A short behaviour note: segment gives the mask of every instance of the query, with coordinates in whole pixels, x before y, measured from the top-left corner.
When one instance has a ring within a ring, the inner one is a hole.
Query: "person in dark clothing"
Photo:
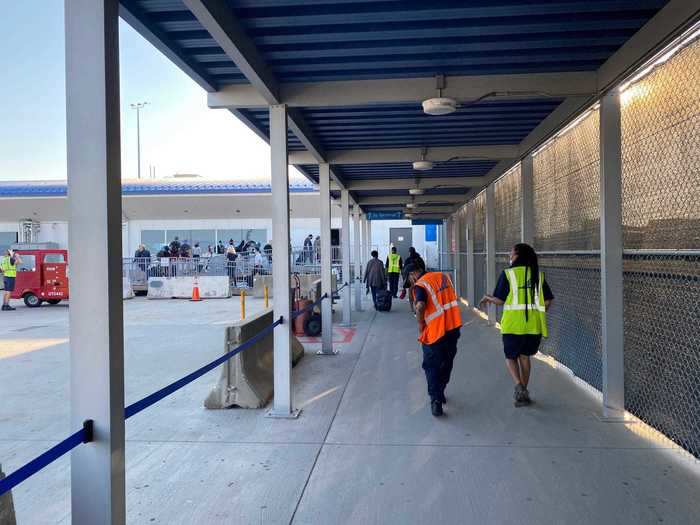
[[[397,252],[396,247],[392,247],[391,251],[386,260],[386,270],[387,272],[390,290],[392,297],[396,298],[398,293],[398,284],[403,266],[403,262],[401,257]]]
[[[408,290],[409,302],[412,311],[414,311],[414,305],[413,298],[411,291],[412,286],[407,274],[406,269],[409,265],[413,266],[424,272],[426,271],[426,266],[424,261],[416,251],[414,247],[409,247],[409,255],[404,263],[402,274],[404,279],[403,288],[401,295],[402,300]]]
[[[156,269],[159,276],[168,276],[169,260],[171,255],[168,245],[164,245],[161,250],[159,250],[157,254],[158,260]],[[164,259],[168,261],[166,264],[164,261]]]
[[[386,290],[386,279],[384,269],[384,267],[378,257],[378,252],[374,249],[371,253],[371,258],[368,262],[365,271],[364,282],[369,289],[371,289],[373,303],[376,310],[377,304],[376,299],[378,290]]]
[[[239,253],[243,252],[243,249],[245,245],[245,240],[241,240],[239,244],[236,246],[235,247],[236,252]],[[229,242],[230,245],[233,245],[233,241],[232,238]]]
[[[519,243],[512,248],[510,256],[510,267],[502,272],[492,295],[484,295],[479,304],[481,308],[487,303],[504,306],[501,322],[501,329],[507,368],[515,384],[514,399],[516,407],[528,405],[531,403],[528,387],[531,367],[530,358],[538,352],[542,337],[548,335],[546,313],[555,297],[545,279],[544,273],[539,270],[537,254],[532,247],[524,243]]]
[[[177,257],[180,251],[180,248],[181,244],[177,235],[172,242],[171,242],[169,247],[170,249],[171,256]]]
[[[219,240],[216,246],[216,253],[220,255],[223,255],[225,252],[225,247],[222,241],[220,240]]]
[[[303,245],[303,263],[309,263],[312,261],[313,243],[313,235],[309,234],[305,239]]]
[[[134,255],[135,261],[141,270],[145,272],[147,270],[151,255],[149,250],[142,244],[140,244]]]
[[[271,263],[272,261],[272,248],[271,241],[268,241],[266,245],[263,247],[263,251],[266,256],[267,256],[269,262]]]

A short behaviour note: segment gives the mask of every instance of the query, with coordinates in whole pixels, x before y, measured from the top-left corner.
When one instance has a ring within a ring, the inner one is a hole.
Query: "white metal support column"
[[[362,214],[362,223],[363,255],[363,272],[366,267],[367,262],[370,260],[371,256],[370,257],[371,248],[368,241],[368,224],[369,222],[366,214]]]
[[[351,323],[351,295],[350,286],[351,282],[350,273],[350,234],[349,230],[350,226],[349,213],[349,191],[344,189],[341,192],[341,211],[342,223],[341,232],[342,272],[344,284],[349,284],[343,289],[342,302],[342,324],[348,327]]]
[[[362,311],[362,285],[361,276],[362,278],[361,246],[360,207],[356,204],[353,210],[354,226],[354,273],[355,277],[354,281],[355,295],[355,310],[359,312]]]
[[[529,153],[521,162],[521,241],[532,246],[534,245],[534,227],[535,223],[534,210],[534,200],[533,157]]]
[[[367,260],[369,261],[371,257],[371,253],[373,249],[372,240],[372,224],[371,220],[367,219],[366,222],[366,227],[367,251],[368,255]]]
[[[298,411],[293,409],[291,379],[292,360],[291,339],[290,257],[289,249],[290,237],[289,203],[287,106],[283,105],[273,105],[269,107],[271,167],[272,218],[273,278],[274,319],[284,318],[284,323],[274,328],[274,396],[273,407],[270,416],[286,418],[298,416]]]
[[[454,216],[454,228],[455,250],[454,279],[455,277],[454,285],[461,295],[462,280],[462,251],[464,242],[461,240],[464,234],[463,229],[463,223],[459,214],[455,212]]]
[[[116,525],[125,523],[123,304],[121,291],[122,273],[121,261],[122,241],[118,19],[119,0],[65,0],[67,150],[70,263],[71,267],[69,316],[71,383],[71,431],[81,428],[85,419],[94,420],[94,442],[79,447],[71,453],[71,519],[74,524],[95,523]],[[106,271],[95,272],[96,267]]]
[[[603,396],[603,417],[616,419],[624,416],[624,337],[623,314],[623,235],[622,231],[621,130],[620,99],[618,90],[613,90],[602,98],[600,108],[600,147],[601,167],[600,171],[601,263],[602,350]]]
[[[333,351],[332,335],[333,331],[332,322],[332,285],[331,220],[330,193],[330,165],[322,162],[319,167],[320,213],[321,262],[322,293],[327,295],[327,299],[323,300],[321,304],[322,322],[322,347],[319,355],[334,355],[338,352]]]
[[[495,287],[496,281],[496,273],[495,258],[496,254],[495,223],[495,204],[494,185],[492,184],[486,188],[486,246],[487,250],[486,259],[486,293],[492,293]],[[489,323],[496,323],[496,309],[494,305],[489,304],[488,309],[488,317]]]
[[[466,231],[466,264],[467,268],[466,273],[467,284],[466,282],[467,296],[467,300],[471,307],[476,307],[476,303],[480,298],[475,297],[475,284],[474,261],[474,202],[472,199],[467,206]]]

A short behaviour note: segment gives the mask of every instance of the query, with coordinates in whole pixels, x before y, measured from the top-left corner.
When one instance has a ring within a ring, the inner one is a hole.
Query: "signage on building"
[[[400,211],[368,211],[367,214],[367,220],[398,220],[403,219],[403,213]]]

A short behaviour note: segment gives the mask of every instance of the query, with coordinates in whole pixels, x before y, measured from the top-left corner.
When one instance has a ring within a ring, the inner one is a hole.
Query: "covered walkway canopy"
[[[349,276],[349,210],[353,203],[355,276],[360,276],[362,220],[377,211],[394,211],[414,219],[449,220],[457,286],[470,304],[495,283],[498,255],[516,240],[532,241],[541,252],[560,250],[545,270],[562,276],[558,296],[563,304],[555,333],[575,345],[548,351],[573,368],[582,349],[593,355],[575,372],[603,391],[603,418],[619,420],[625,418],[628,367],[623,346],[627,321],[622,310],[635,298],[623,279],[623,161],[625,121],[619,88],[671,54],[668,46],[688,45],[696,35],[700,6],[687,0],[510,0],[482,2],[243,0],[66,0],[69,195],[72,202],[72,239],[82,239],[73,252],[71,326],[73,388],[74,424],[93,416],[101,439],[94,448],[73,455],[73,488],[91,483],[96,496],[88,502],[74,489],[74,506],[85,519],[107,511],[115,522],[123,515],[123,381],[120,377],[122,347],[120,295],[110,276],[122,271],[115,266],[105,277],[89,274],[94,252],[110,255],[120,249],[119,116],[117,18],[119,14],[207,91],[209,107],[229,110],[272,146],[273,253],[285,253],[289,240],[288,163],[295,165],[320,186],[324,291],[330,292],[330,194],[339,190],[343,215],[343,276]],[[272,417],[295,417],[289,359],[289,326],[275,327],[275,396]],[[274,266],[275,316],[289,317],[289,267],[283,263]],[[666,426],[683,434],[673,438],[695,452],[698,432],[690,404],[686,424]],[[546,156],[543,146],[574,129],[588,141],[564,141],[560,155]],[[690,254],[670,272],[672,282],[694,280]],[[331,354],[330,305],[324,305],[324,353]],[[556,207],[564,202],[571,211],[584,205],[593,212],[576,221]],[[680,84],[691,99],[697,95],[698,78],[686,74]],[[539,176],[561,191],[539,202]],[[687,309],[682,312],[681,349],[691,341]],[[653,373],[643,358],[634,373],[651,383]],[[658,122],[677,114],[676,108],[656,104]],[[343,322],[350,323],[351,289],[344,289]],[[685,160],[697,163],[697,142],[685,144]],[[492,182],[509,172],[520,189]],[[568,175],[596,193],[575,193]],[[105,482],[97,489],[89,476],[100,471]],[[361,309],[361,286],[355,286],[355,309]],[[697,369],[698,355],[686,355],[688,367]],[[697,196],[697,169],[688,194]],[[582,239],[580,244],[553,241],[569,238]],[[697,109],[685,121],[697,123]],[[584,184],[577,177],[581,172],[590,175]],[[499,219],[513,227],[499,230]],[[651,421],[669,422],[652,413]],[[661,142],[652,132],[643,137]]]

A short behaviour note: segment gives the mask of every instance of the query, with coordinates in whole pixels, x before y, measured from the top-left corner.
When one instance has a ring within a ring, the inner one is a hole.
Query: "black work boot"
[[[530,402],[527,392],[526,388],[521,384],[517,384],[514,389],[514,403],[515,407],[520,407],[528,405]]]
[[[435,400],[431,401],[431,412],[433,416],[438,417],[443,415],[442,403],[438,400]]]

